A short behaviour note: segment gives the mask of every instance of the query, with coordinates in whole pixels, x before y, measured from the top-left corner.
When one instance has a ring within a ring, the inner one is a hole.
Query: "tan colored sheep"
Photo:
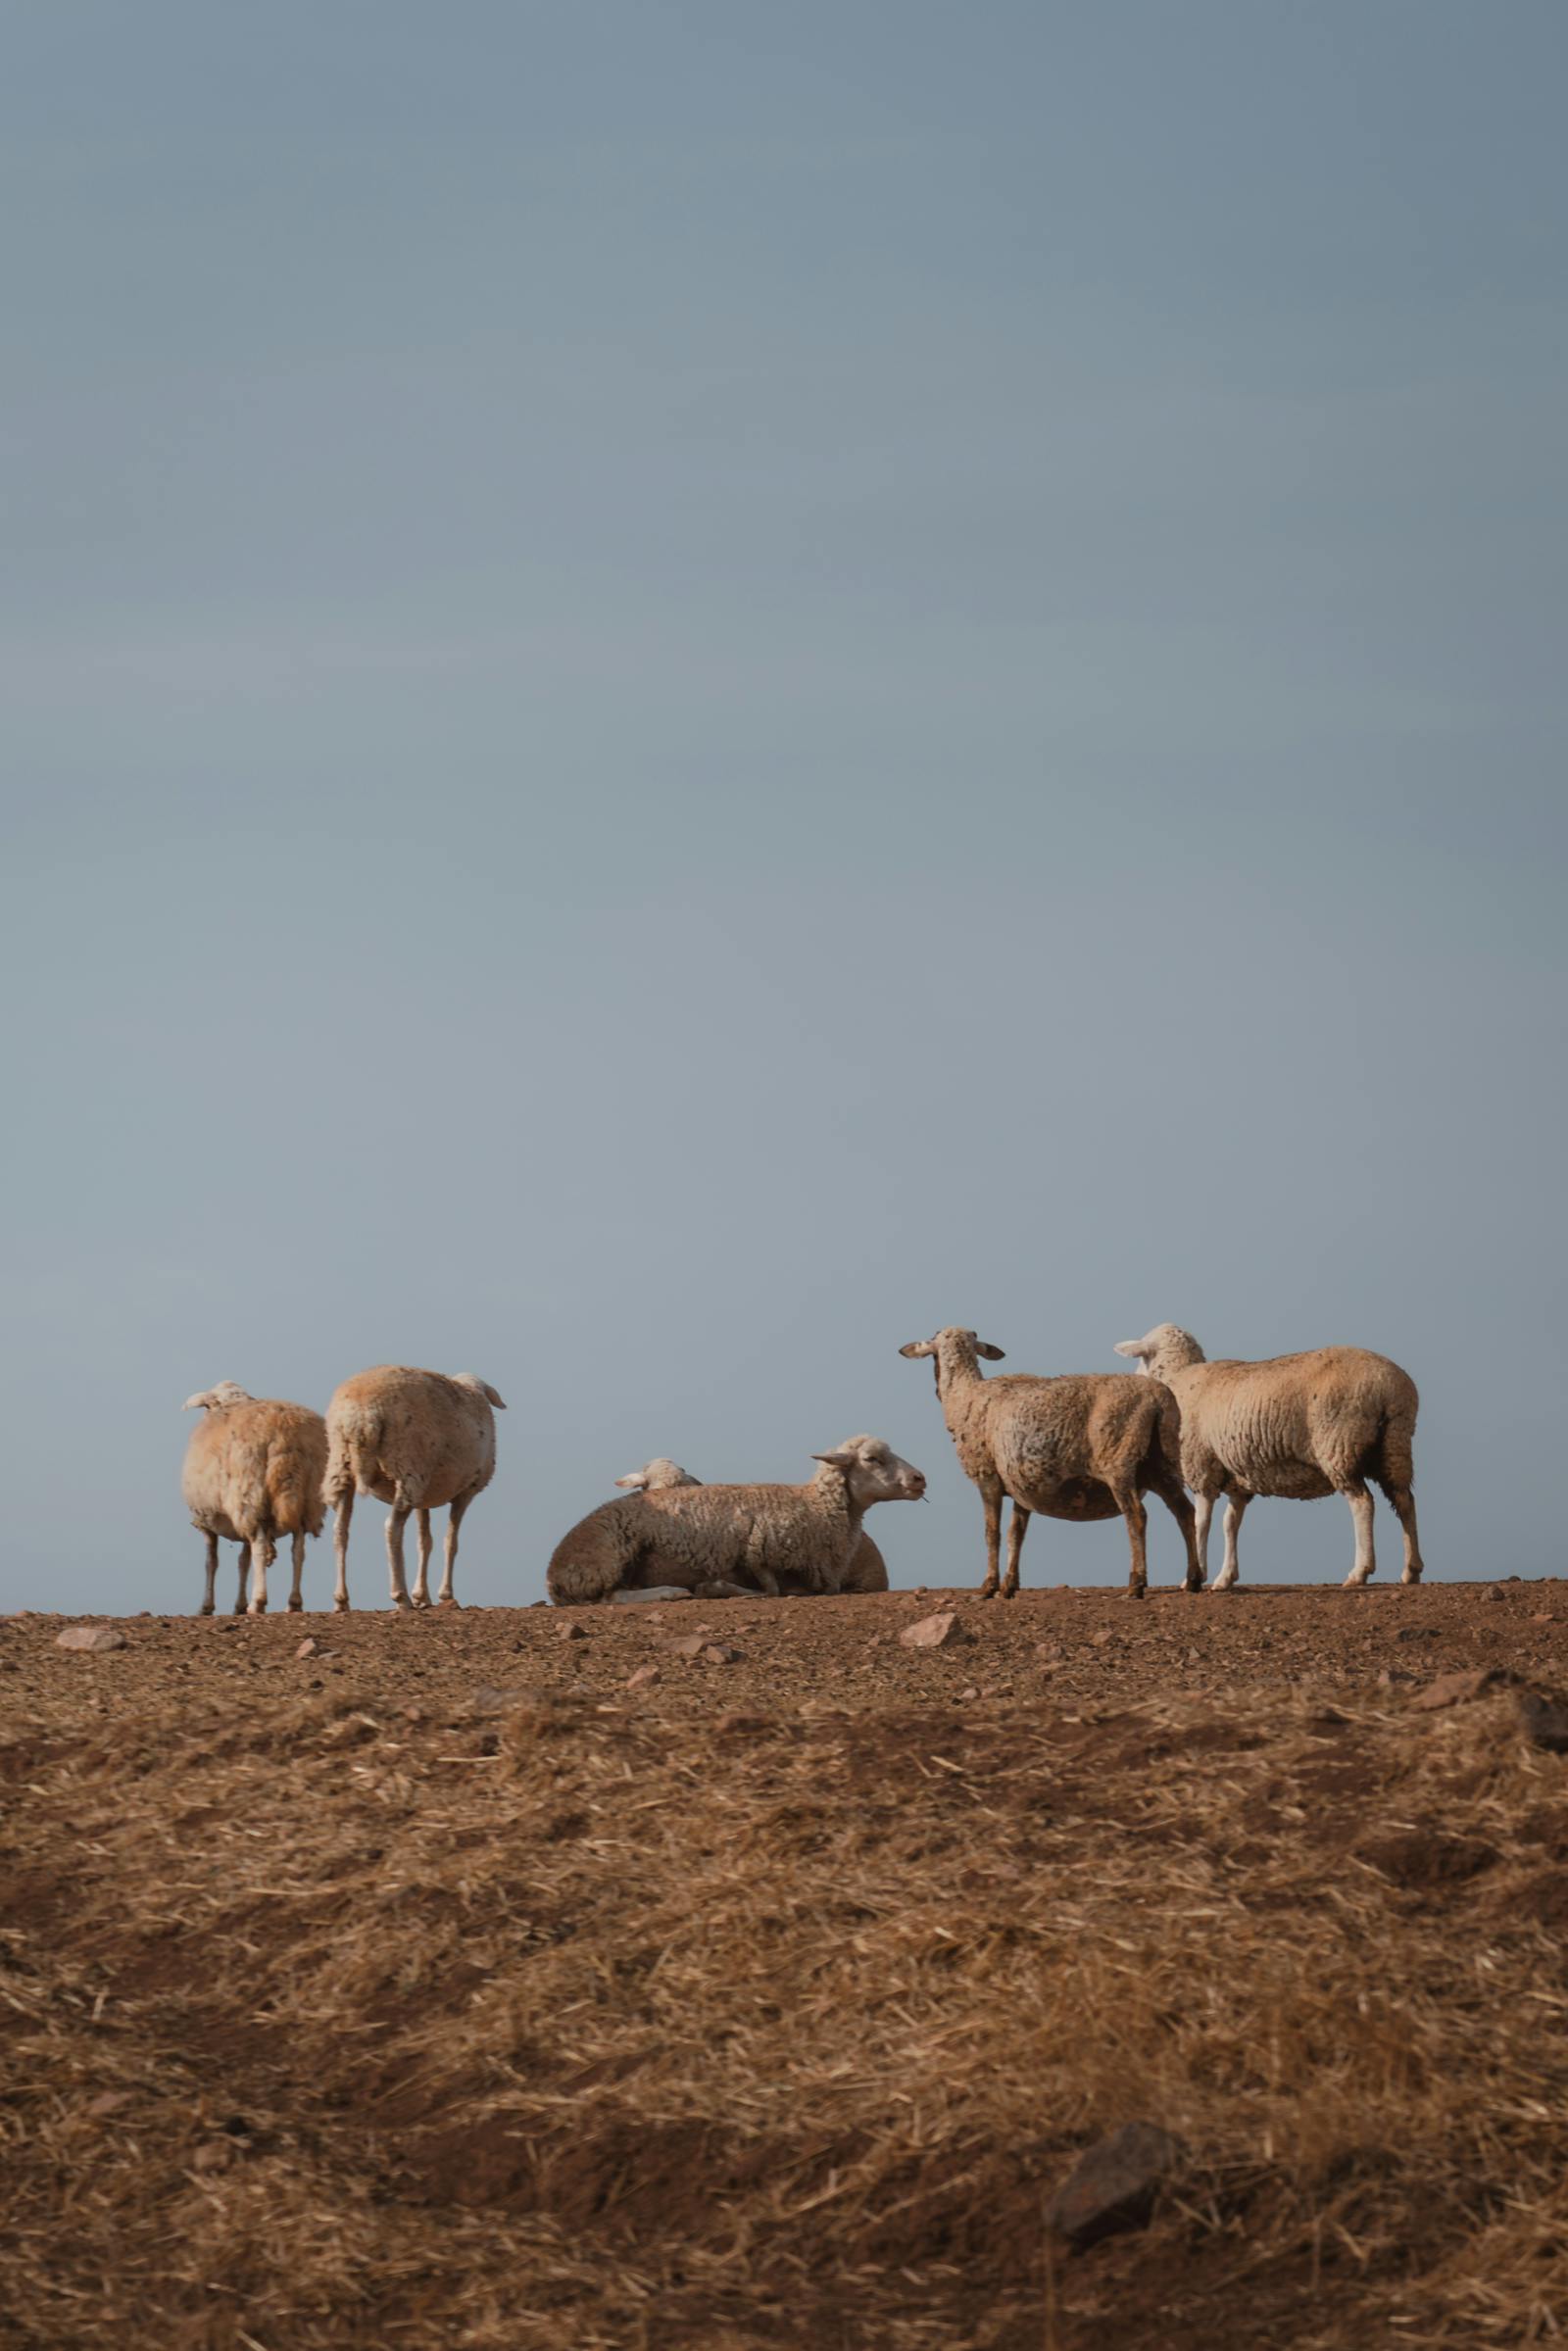
[[[1004,1597],[1016,1596],[1022,1543],[1032,1513],[1080,1522],[1124,1516],[1131,1543],[1130,1592],[1140,1597],[1147,1586],[1145,1491],[1154,1490],[1179,1523],[1187,1549],[1186,1590],[1200,1588],[1193,1507],[1181,1486],[1176,1403],[1156,1382],[1145,1396],[1135,1382],[1112,1375],[983,1377],[978,1359],[1002,1360],[1004,1352],[967,1329],[948,1326],[928,1340],[902,1347],[905,1357],[933,1357],[938,1396],[962,1468],[980,1490],[984,1506],[988,1566],[981,1597],[998,1593],[1001,1511],[1004,1494],[1011,1498],[1006,1576],[1000,1588]]]
[[[859,1541],[864,1512],[877,1502],[924,1495],[925,1477],[875,1437],[859,1436],[819,1456],[816,1476],[806,1485],[668,1486],[631,1493],[593,1511],[563,1538],[550,1562],[547,1588],[557,1604],[586,1604],[610,1599],[618,1588],[648,1583],[714,1593],[724,1588],[778,1594],[787,1579],[809,1592],[838,1592]]]
[[[392,1605],[402,1609],[412,1605],[404,1575],[403,1534],[409,1516],[416,1517],[418,1565],[412,1606],[429,1606],[430,1509],[450,1503],[439,1604],[455,1605],[453,1581],[460,1524],[469,1503],[492,1481],[496,1459],[494,1409],[506,1408],[497,1391],[472,1374],[449,1375],[393,1364],[363,1372],[342,1384],[331,1398],[326,1415],[328,1449],[324,1494],[335,1514],[336,1610],[349,1608],[346,1563],[350,1524],[356,1491],[392,1504],[386,1532]]]
[[[293,1577],[289,1610],[300,1611],[306,1537],[319,1535],[323,1521],[322,1481],[328,1452],[322,1416],[308,1407],[276,1399],[258,1399],[227,1380],[187,1399],[184,1409],[204,1414],[191,1434],[182,1471],[182,1494],[194,1526],[206,1537],[206,1584],[201,1615],[214,1613],[219,1539],[234,1541],[240,1545],[235,1614],[246,1613],[248,1577],[254,1554],[257,1578],[248,1612],[260,1614],[268,1610],[268,1572],[275,1558],[278,1538],[291,1537]]]
[[[1255,1495],[1315,1499],[1339,1492],[1349,1504],[1355,1531],[1355,1557],[1347,1585],[1362,1587],[1375,1571],[1373,1502],[1366,1480],[1377,1481],[1400,1520],[1404,1544],[1403,1584],[1419,1583],[1423,1570],[1413,1496],[1413,1437],[1419,1401],[1414,1382],[1397,1364],[1381,1355],[1354,1347],[1327,1347],[1273,1359],[1208,1361],[1191,1334],[1166,1322],[1138,1341],[1119,1343],[1115,1349],[1175,1394],[1180,1407],[1183,1476],[1197,1495],[1200,1553],[1204,1559],[1214,1501],[1226,1495],[1225,1559],[1214,1590],[1231,1589],[1239,1579],[1237,1541],[1243,1513]]]
[[[846,1592],[885,1592],[890,1587],[885,1558],[871,1537],[862,1531],[839,1590]],[[703,1483],[667,1457],[656,1457],[638,1470],[616,1479],[615,1485],[638,1493],[679,1486],[696,1486]],[[787,1593],[804,1589],[787,1575],[781,1579],[782,1590]],[[705,1591],[699,1596],[721,1596],[711,1591]]]

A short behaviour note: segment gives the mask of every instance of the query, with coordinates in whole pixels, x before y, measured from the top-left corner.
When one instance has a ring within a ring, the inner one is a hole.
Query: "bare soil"
[[[1200,1594],[1047,1591],[1006,1605],[937,1593],[612,1608],[121,1622],[122,1651],[61,1652],[59,1616],[0,1620],[0,2344],[207,2351],[520,2351],[567,2345],[595,2351],[1261,2351],[1348,2345],[1511,2345],[1548,2339],[1568,2318],[1568,1762],[1525,1735],[1518,1694],[1568,1689],[1568,1587],[1544,1583]],[[1161,2125],[1183,2151],[1150,2224],[1076,2253],[1049,2236],[1044,2207],[1085,2147],[1130,2119]],[[935,1652],[903,1648],[902,1628],[951,1603],[960,1638]],[[1451,1705],[1422,1704],[1440,1676],[1496,1677]],[[702,1630],[716,1656],[672,1647]]]

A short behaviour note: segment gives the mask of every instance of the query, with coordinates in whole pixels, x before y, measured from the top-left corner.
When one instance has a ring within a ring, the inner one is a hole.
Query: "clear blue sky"
[[[190,6],[19,0],[0,36],[4,833],[6,1597],[79,1610],[193,1607],[202,1558],[177,1497],[184,1395],[221,1379],[320,1404],[344,1375],[385,1358],[479,1372],[508,1397],[497,1481],[466,1521],[462,1594],[532,1599],[557,1534],[654,1451],[712,1478],[806,1476],[810,1451],[868,1428],[928,1469],[933,1501],[873,1516],[899,1582],[979,1580],[982,1518],[905,1340],[969,1322],[1027,1370],[1117,1369],[1112,1343],[1172,1317],[1218,1355],[1357,1342],[1396,1355],[1422,1387],[1416,1488],[1434,1575],[1562,1572],[1564,622],[1568,21],[1556,4],[861,0]],[[1245,1530],[1250,1578],[1340,1577],[1351,1557],[1348,1511],[1260,1505]],[[1122,1579],[1122,1530],[1034,1525],[1026,1581]],[[356,1520],[355,1597],[385,1603],[378,1510]],[[1152,1577],[1178,1578],[1179,1541],[1156,1508]]]

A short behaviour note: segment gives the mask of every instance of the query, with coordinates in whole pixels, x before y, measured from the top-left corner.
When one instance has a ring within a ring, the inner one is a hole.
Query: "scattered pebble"
[[[122,1649],[127,1646],[125,1637],[112,1627],[79,1625],[69,1627],[57,1636],[56,1645],[64,1649],[99,1653]]]
[[[1115,2231],[1143,2225],[1150,2218],[1160,2183],[1176,2169],[1182,2155],[1179,2143],[1160,2127],[1146,2121],[1126,2124],[1089,2148],[1045,2209],[1046,2227],[1082,2247]]]
[[[922,1618],[903,1629],[899,1636],[901,1644],[914,1649],[927,1650],[948,1646],[964,1638],[956,1615],[951,1612],[943,1612]]]

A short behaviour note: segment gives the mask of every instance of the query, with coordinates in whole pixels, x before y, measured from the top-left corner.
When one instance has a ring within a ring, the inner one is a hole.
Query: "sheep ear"
[[[617,1478],[614,1482],[617,1487],[634,1491],[646,1491],[646,1479],[644,1471],[637,1471]]]
[[[813,1453],[810,1457],[822,1463],[846,1470],[856,1465],[858,1457],[854,1453],[844,1450],[837,1450],[820,1453]]]
[[[193,1395],[187,1398],[181,1409],[185,1411],[209,1407],[214,1400],[212,1392],[202,1392]]]
[[[987,1360],[1004,1360],[1004,1351],[996,1346],[976,1340],[976,1353]]]
[[[1144,1341],[1116,1343],[1114,1350],[1118,1355],[1135,1359],[1142,1359],[1146,1351]]]
[[[480,1382],[483,1393],[494,1408],[501,1409],[507,1408],[503,1399],[495,1389],[487,1383]]]
[[[932,1341],[909,1342],[899,1348],[901,1356],[908,1358],[928,1357],[936,1351]]]

